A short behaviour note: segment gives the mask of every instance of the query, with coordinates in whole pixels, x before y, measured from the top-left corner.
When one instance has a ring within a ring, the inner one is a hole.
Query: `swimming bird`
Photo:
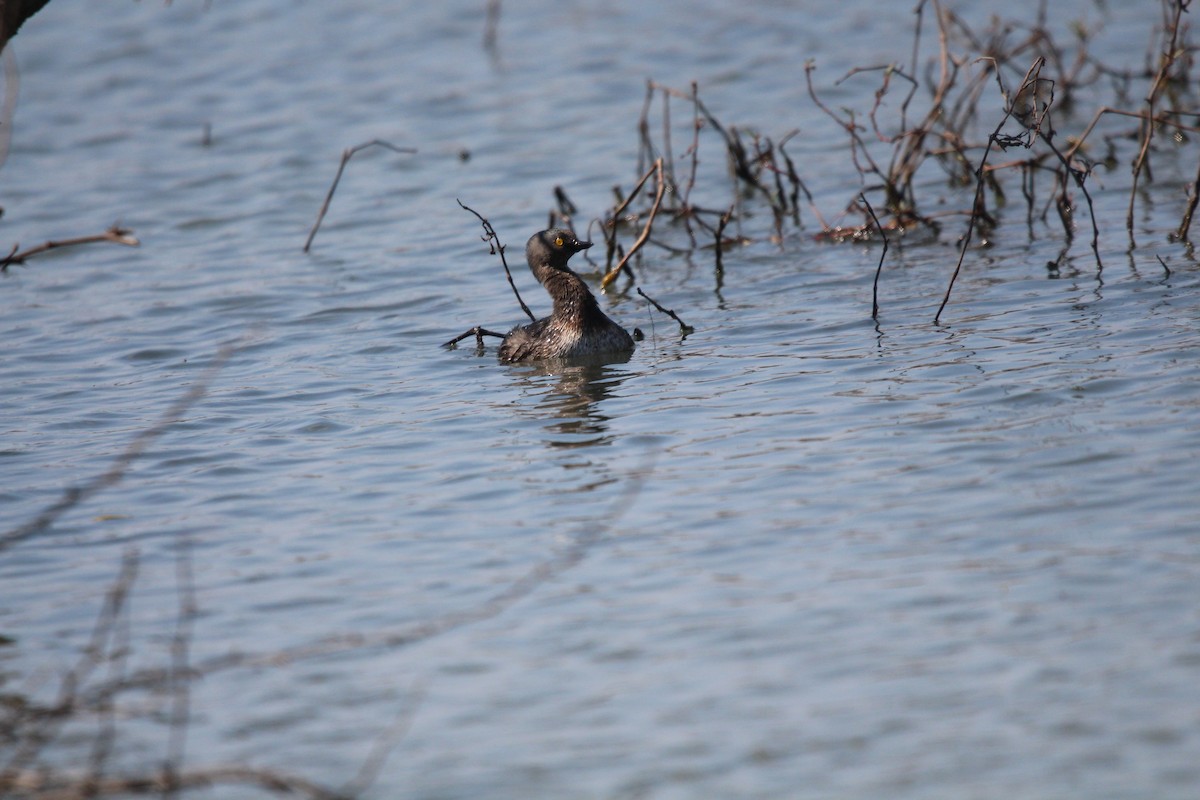
[[[530,269],[552,298],[553,308],[550,315],[527,325],[516,327],[503,338],[498,355],[503,362],[514,362],[630,352],[634,347],[634,340],[627,331],[608,317],[600,308],[594,296],[581,278],[567,266],[572,255],[593,246],[591,241],[581,241],[568,230],[554,228],[534,234],[526,244],[526,256]]]

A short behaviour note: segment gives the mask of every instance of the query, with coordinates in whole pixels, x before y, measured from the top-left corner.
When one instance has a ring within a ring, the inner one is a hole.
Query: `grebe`
[[[526,256],[530,269],[553,299],[553,309],[550,315],[527,325],[516,327],[505,336],[499,350],[500,360],[508,362],[563,358],[629,352],[634,348],[634,341],[628,332],[604,314],[590,290],[581,278],[568,267],[567,263],[572,255],[592,246],[592,242],[578,240],[569,230],[551,229],[536,234],[527,241]]]

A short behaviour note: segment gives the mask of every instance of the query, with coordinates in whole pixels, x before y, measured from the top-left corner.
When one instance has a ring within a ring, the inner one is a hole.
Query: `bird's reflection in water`
[[[546,420],[546,430],[550,435],[546,444],[561,448],[579,448],[610,444],[609,417],[599,411],[601,401],[613,394],[628,374],[618,366],[629,361],[629,353],[593,360],[573,360],[569,362],[548,361],[525,365],[513,369],[514,374],[520,377],[530,394],[540,394],[543,400],[538,406],[525,406],[525,413],[534,414]],[[546,377],[554,377],[552,385],[544,381]]]

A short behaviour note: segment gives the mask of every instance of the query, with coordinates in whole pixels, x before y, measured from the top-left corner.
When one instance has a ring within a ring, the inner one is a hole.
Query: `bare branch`
[[[673,319],[680,327],[681,337],[685,338],[695,330],[692,326],[687,324],[673,311],[664,307],[648,295],[639,287],[636,292],[653,305],[657,310]]]
[[[329,208],[332,199],[348,161],[356,154],[361,151],[376,146],[386,148],[401,154],[412,154],[417,152],[415,148],[400,147],[383,140],[375,139],[344,150],[337,171],[304,245],[303,252],[309,252],[313,240]]]
[[[456,200],[460,207],[477,217],[480,221],[485,233],[483,240],[488,243],[491,253],[499,253],[505,274],[521,308],[532,321],[536,321],[536,317],[522,299],[516,286],[505,258],[505,246],[500,243],[497,233],[489,221],[473,209],[463,204],[461,200]],[[447,345],[454,343],[449,341]]]
[[[140,242],[133,236],[131,231],[114,224],[103,233],[60,240],[51,240],[37,246],[18,252],[15,244],[9,255],[0,260],[0,272],[6,272],[10,264],[22,264],[30,257],[54,249],[92,243],[106,242],[133,247],[139,246]]]
[[[940,324],[940,317],[948,302],[953,287],[959,274],[977,222],[985,188],[985,166],[993,147],[1001,142],[1001,132],[1009,119],[1014,113],[1014,103],[1009,103],[1002,118],[989,138],[979,165],[976,171],[977,179],[975,197],[967,229],[962,241],[957,262],[941,303],[934,318],[934,324]],[[1034,87],[1046,59],[1039,56],[1030,67],[1016,96],[1018,98],[1027,87]]]
[[[657,185],[656,195],[645,225],[640,235],[633,245],[613,268],[602,278],[601,287],[606,289],[617,276],[636,252],[644,245],[650,235],[655,217],[659,209],[665,190],[665,182],[663,172],[663,162],[660,158],[655,161],[654,169]]]
[[[860,197],[882,238],[883,244],[882,250],[873,283],[872,319],[878,320],[879,305],[878,300],[878,285],[885,258],[890,244],[889,239],[874,210],[864,194],[860,192]]]
[[[478,347],[483,347],[483,336],[489,336],[503,339],[507,334],[494,332],[483,328],[479,326],[475,326],[445,343],[441,346],[452,349],[461,341],[469,337],[475,336]]]

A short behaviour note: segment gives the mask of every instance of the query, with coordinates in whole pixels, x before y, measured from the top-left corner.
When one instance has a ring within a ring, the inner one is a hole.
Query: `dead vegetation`
[[[13,245],[8,255],[0,257],[0,272],[7,272],[9,266],[15,264],[24,265],[29,258],[51,250],[88,244],[107,242],[136,248],[140,243],[130,230],[114,224],[103,233],[48,241],[36,246],[21,250],[18,243]]]
[[[1063,244],[1051,270],[1068,258],[1082,226],[1097,270],[1103,270],[1101,236],[1116,220],[1099,218],[1093,193],[1097,168],[1118,176],[1125,158],[1129,171],[1125,234],[1134,246],[1134,210],[1153,182],[1155,156],[1186,146],[1200,129],[1192,71],[1195,51],[1187,16],[1192,0],[1158,0],[1159,21],[1143,67],[1113,66],[1091,47],[1103,25],[1053,20],[1045,1],[1032,21],[993,16],[985,27],[975,27],[941,0],[917,0],[909,52],[891,61],[855,67],[832,82],[843,91],[862,86],[862,103],[834,106],[826,101],[815,60],[803,64],[797,75],[813,108],[832,123],[844,140],[813,143],[803,128],[787,127],[773,134],[755,125],[724,122],[703,100],[698,82],[677,88],[648,79],[636,124],[637,152],[633,184],[613,186],[613,206],[588,219],[586,237],[604,240],[601,289],[626,294],[638,286],[637,270],[650,249],[676,257],[711,252],[718,293],[730,249],[759,240],[783,246],[798,236],[825,243],[890,241],[898,246],[948,242],[958,249],[933,320],[940,323],[956,281],[974,249],[991,245],[997,238],[1058,236]],[[846,204],[832,213],[821,208],[788,146],[800,142],[845,159],[849,181]],[[1172,237],[1187,244],[1200,195],[1200,156],[1190,155],[1198,164]],[[549,223],[575,229],[581,214],[563,187],[556,185]],[[872,285],[872,316],[878,318],[880,261]],[[499,3],[489,5],[489,40],[493,44]],[[453,342],[474,336],[479,346],[490,331],[474,327]],[[798,110],[792,116],[797,125],[812,115]]]
[[[1054,27],[1046,1],[1032,22],[993,17],[986,28],[976,29],[940,0],[918,0],[908,58],[855,68],[833,82],[843,88],[867,82],[860,107],[833,107],[824,101],[815,62],[804,64],[802,79],[811,104],[844,134],[846,148],[833,141],[824,148],[844,153],[857,182],[846,205],[835,214],[823,214],[786,146],[806,137],[795,127],[774,136],[753,126],[724,123],[702,100],[699,86],[671,87],[649,80],[637,125],[637,180],[628,190],[614,186],[614,205],[588,223],[601,231],[605,243],[602,288],[627,292],[637,279],[634,269],[648,246],[674,256],[711,249],[718,288],[729,249],[758,239],[783,244],[796,235],[827,243],[889,241],[899,244],[949,241],[958,249],[933,322],[940,322],[956,280],[973,249],[990,245],[999,237],[1059,236],[1063,244],[1057,262],[1065,261],[1083,226],[1097,272],[1103,269],[1101,235],[1116,222],[1096,215],[1093,174],[1100,166],[1117,176],[1126,157],[1130,174],[1125,232],[1134,245],[1134,208],[1153,180],[1155,155],[1190,144],[1200,114],[1192,77],[1195,48],[1186,14],[1191,0],[1159,0],[1160,20],[1143,69],[1113,67],[1089,46],[1102,29],[1078,23]],[[1198,166],[1173,237],[1187,243],[1200,194],[1200,153],[1191,154]],[[571,221],[578,209],[563,210],[561,187],[552,220]],[[878,317],[880,258],[872,287],[872,315]],[[1092,110],[1083,104],[1108,90],[1112,98]],[[725,197],[713,194],[722,173],[726,181]],[[1112,126],[1119,119],[1133,122],[1136,130]],[[680,118],[687,122],[686,137],[679,137]]]
[[[1002,236],[1024,238],[1051,233],[1062,238],[1061,262],[1076,242],[1080,209],[1087,208],[1088,243],[1097,272],[1103,268],[1101,237],[1116,221],[1098,216],[1092,190],[1098,168],[1129,175],[1125,233],[1133,245],[1135,210],[1154,183],[1156,157],[1174,149],[1196,163],[1196,176],[1180,206],[1175,238],[1187,244],[1200,195],[1200,152],[1189,146],[1199,129],[1188,0],[1160,0],[1158,27],[1143,69],[1114,68],[1088,46],[1098,32],[1077,25],[1066,34],[1051,28],[1047,2],[1032,23],[997,18],[976,30],[939,0],[918,0],[909,58],[852,69],[833,83],[867,86],[857,110],[826,103],[814,61],[797,71],[813,107],[841,132],[850,175],[857,179],[837,213],[823,213],[788,148],[807,134],[786,124],[776,135],[721,120],[703,101],[697,83],[679,89],[649,80],[637,126],[638,154],[628,187],[614,186],[612,205],[586,222],[605,242],[600,284],[611,292],[635,290],[688,334],[692,328],[637,285],[651,269],[646,252],[711,256],[718,290],[730,250],[756,240],[785,246],[792,237],[810,237],[823,244],[882,242],[881,253],[863,267],[873,269],[872,316],[879,316],[879,283],[890,247],[947,239],[957,245],[947,284],[930,290],[942,300],[933,320],[940,321],[957,278],[975,249]],[[580,562],[620,514],[615,511],[477,606],[402,628],[330,634],[282,650],[229,653],[198,662],[188,655],[198,619],[189,545],[178,542],[176,624],[161,666],[131,669],[129,596],[137,584],[139,553],[128,550],[102,600],[91,636],[74,663],[63,667],[51,698],[6,690],[0,697],[0,732],[8,756],[0,765],[0,795],[41,799],[150,794],[173,797],[201,787],[236,786],[317,798],[359,796],[408,729],[420,695],[397,713],[397,723],[381,733],[357,776],[339,787],[321,785],[295,775],[237,765],[192,766],[186,757],[186,733],[190,720],[190,686],[209,675],[237,670],[281,669],[300,660],[365,648],[401,649],[500,614],[538,587]],[[135,438],[108,471],[69,490],[37,517],[0,535],[0,551],[49,531],[62,515],[118,482],[146,447],[200,400],[229,352],[223,350],[213,366],[155,425]],[[162,753],[139,774],[117,774],[110,764],[120,736],[118,721],[138,715],[138,700],[152,695],[170,702],[155,704],[170,731]],[[66,726],[93,725],[86,758],[70,770],[52,754]],[[115,228],[100,236],[54,242],[6,257],[0,269],[47,249],[94,240],[131,244],[128,231]],[[551,223],[575,229],[581,214],[563,187],[555,187]],[[410,152],[385,142],[369,142],[346,151],[304,249],[308,251],[351,155],[370,145]],[[485,217],[463,205],[480,220],[490,252],[499,255],[515,292],[499,238]],[[640,483],[635,474],[616,508],[627,508]],[[474,336],[479,346],[492,331],[475,327],[447,345]],[[1106,90],[1109,98],[1085,108]]]

